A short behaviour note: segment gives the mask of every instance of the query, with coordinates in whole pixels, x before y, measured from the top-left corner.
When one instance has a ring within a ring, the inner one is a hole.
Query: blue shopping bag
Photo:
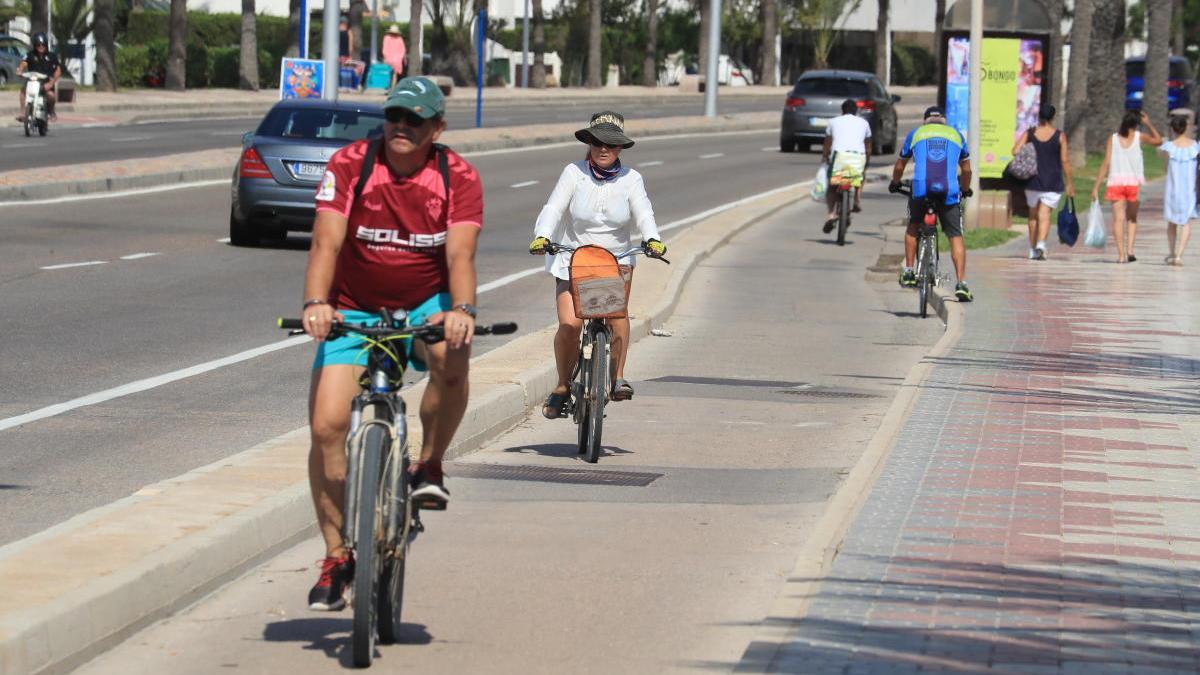
[[[1066,205],[1058,214],[1058,234],[1060,242],[1070,246],[1074,246],[1079,237],[1080,229],[1075,207],[1074,198],[1068,198]]]

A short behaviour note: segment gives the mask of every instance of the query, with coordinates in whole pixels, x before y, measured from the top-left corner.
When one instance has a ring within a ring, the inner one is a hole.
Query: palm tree
[[[257,91],[259,87],[258,56],[256,27],[255,0],[242,0],[242,20],[240,46],[239,86],[242,89]]]
[[[47,12],[50,0],[31,0],[30,5],[30,10],[31,33],[43,32],[48,34],[50,30],[47,20]]]
[[[695,0],[699,4],[700,18],[700,29],[698,63],[698,73],[703,77],[707,77],[707,69],[709,46],[708,47],[709,40],[710,4],[709,0]]]
[[[93,31],[96,43],[96,69],[95,80],[96,90],[102,92],[111,92],[116,90],[117,84],[115,73],[115,47],[113,21],[114,0],[95,0],[93,7]]]
[[[186,0],[171,0],[169,22],[169,44],[166,74],[166,88],[182,92],[186,87],[186,69],[187,13]]]
[[[408,69],[408,76],[420,75],[422,71],[422,61],[423,45],[421,45],[423,13],[424,6],[422,0],[410,0],[410,14],[407,49]]]
[[[288,32],[289,40],[286,55],[290,57],[295,57],[299,56],[300,34],[300,0],[289,0]]]
[[[1145,60],[1143,105],[1148,118],[1160,128],[1164,127],[1168,114],[1168,102],[1165,84],[1169,78],[1169,66],[1172,8],[1172,0],[1146,0],[1148,31],[1147,39],[1148,47]]]
[[[887,76],[888,51],[889,43],[888,35],[890,31],[890,0],[877,0],[878,9],[877,20],[877,28],[875,38],[875,73],[877,78],[886,85],[889,84]]]
[[[936,0],[935,5],[934,47],[935,58],[937,62],[937,70],[934,72],[942,72],[945,66],[941,59],[942,57],[943,25],[945,20],[946,8],[946,0]]]
[[[1071,164],[1082,165],[1086,151],[1085,142],[1087,133],[1089,65],[1090,48],[1093,26],[1093,0],[1076,0],[1071,33],[1071,47],[1069,67],[1069,75],[1067,81],[1065,115],[1063,117],[1063,126],[1068,138],[1068,146],[1071,151]]]
[[[1184,0],[1173,0],[1172,7],[1172,44],[1173,54],[1177,56],[1185,56],[1185,11]]]
[[[760,73],[759,82],[763,84],[778,85],[776,78],[777,63],[776,58],[776,43],[779,31],[778,20],[778,0],[762,0],[762,15],[763,35],[760,50]]]
[[[645,47],[645,54],[643,68],[643,85],[647,87],[657,87],[657,41],[658,19],[658,0],[647,0],[646,4],[647,22],[647,39]]]
[[[1103,152],[1108,138],[1116,130],[1123,109],[1125,80],[1122,54],[1125,30],[1126,8],[1124,0],[1093,0],[1093,29],[1089,52],[1088,88],[1089,92],[1088,128],[1086,138],[1086,146],[1089,153]]]
[[[601,50],[602,28],[602,0],[589,0],[589,18],[587,71],[586,86],[590,88],[597,88],[601,86]]]
[[[531,0],[532,20],[532,39],[533,61],[530,76],[530,81],[532,88],[545,88],[545,63],[544,59],[545,45],[544,18],[542,0]]]
[[[348,8],[349,22],[349,29],[351,33],[351,43],[353,47],[349,56],[350,59],[358,60],[364,44],[369,44],[369,39],[364,43],[363,36],[363,16],[368,7],[364,0],[351,0]]]

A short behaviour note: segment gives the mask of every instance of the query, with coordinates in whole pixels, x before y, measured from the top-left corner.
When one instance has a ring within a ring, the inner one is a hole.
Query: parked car
[[[22,40],[12,35],[0,35],[0,87],[13,81],[18,67],[28,51],[28,45]]]
[[[1185,57],[1171,56],[1169,62],[1167,88],[1168,110],[1190,107],[1195,83],[1191,66]],[[1145,56],[1126,58],[1125,65],[1127,82],[1126,87],[1126,109],[1140,110],[1143,104],[1144,92]]]
[[[243,136],[242,153],[233,172],[229,229],[231,244],[238,246],[254,246],[264,239],[278,241],[284,239],[289,231],[311,231],[315,214],[315,192],[324,175],[327,162],[334,152],[353,141],[381,136],[385,117],[381,106],[373,104],[302,99],[279,101],[265,116],[256,130]]]
[[[895,151],[898,135],[898,122],[894,104],[902,99],[898,96],[889,95],[880,81],[872,73],[846,70],[813,70],[803,73],[787,96],[781,119],[780,148],[782,152],[807,151],[813,143],[823,143],[829,119],[841,115],[841,105],[847,98],[857,101],[859,115],[868,120],[872,130],[872,154],[887,154]]]

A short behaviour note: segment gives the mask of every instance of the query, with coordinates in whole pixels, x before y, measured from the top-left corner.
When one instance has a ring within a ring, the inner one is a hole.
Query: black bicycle
[[[610,383],[614,377],[616,364],[612,361],[610,351],[611,331],[605,318],[588,318],[583,327],[578,355],[572,376],[571,397],[567,410],[578,427],[578,452],[590,463],[597,463],[601,452],[602,432],[605,406],[610,394]],[[644,245],[614,256],[618,261],[641,254],[669,264],[668,259],[653,255]],[[560,252],[573,253],[576,248],[549,242],[544,250],[550,256]]]
[[[343,536],[346,548],[354,553],[355,565],[353,584],[352,661],[358,668],[371,666],[376,638],[385,645],[397,642],[401,624],[405,564],[411,542],[424,530],[419,511],[426,506],[409,499],[406,405],[399,392],[410,357],[403,340],[410,337],[431,345],[445,339],[442,325],[407,326],[407,312],[381,310],[379,325],[335,323],[329,339],[356,333],[365,339],[368,364],[359,382],[363,390],[352,400],[350,430],[347,440],[347,473],[344,512]],[[505,335],[517,331],[515,322],[475,327],[475,335]],[[279,318],[278,326],[295,334],[303,333],[301,319]]]
[[[934,288],[940,284],[939,264],[940,260],[937,238],[937,230],[938,214],[944,211],[945,194],[931,193],[921,198],[920,205],[924,212],[922,221],[918,234],[918,243],[915,274],[917,279],[919,314],[921,318],[927,317],[929,300]],[[912,198],[911,181],[904,180],[897,192]],[[963,193],[961,198],[966,199],[971,194]]]

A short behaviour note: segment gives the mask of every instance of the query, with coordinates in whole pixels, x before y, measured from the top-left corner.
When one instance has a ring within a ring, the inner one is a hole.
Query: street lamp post
[[[721,21],[721,0],[710,0],[710,16],[707,65],[705,76],[705,117],[715,118],[717,114],[718,64],[720,49]]]
[[[323,30],[322,51],[325,73],[322,98],[328,100],[337,100],[340,80],[339,55],[339,0],[325,0],[323,16]]]
[[[968,141],[970,155],[976,169],[972,171],[971,188],[975,194],[974,198],[967,200],[966,206],[968,227],[973,228],[979,226],[980,178],[980,141],[982,73],[983,12],[983,0],[972,0],[971,9],[970,38],[969,125],[968,132],[969,136]]]
[[[530,0],[524,0],[523,32],[522,41],[522,51],[521,86],[525,88],[529,88],[529,29],[530,7]]]
[[[379,23],[378,0],[372,0],[372,4],[371,11],[372,15],[371,26],[371,51],[370,58],[368,62],[368,67],[373,64],[376,60],[378,52],[378,31]]]

